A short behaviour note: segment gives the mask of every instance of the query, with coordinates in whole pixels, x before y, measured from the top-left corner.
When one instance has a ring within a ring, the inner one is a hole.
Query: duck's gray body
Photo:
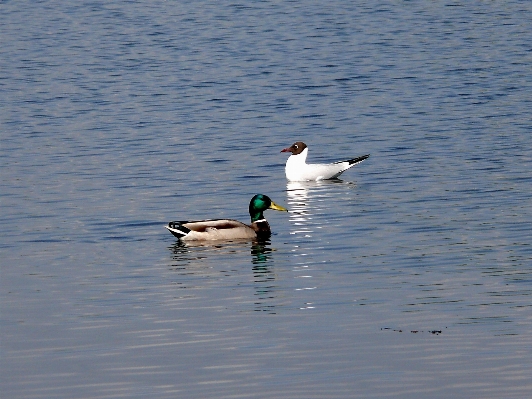
[[[248,239],[255,239],[262,235],[267,236],[271,234],[268,222],[265,220],[251,223],[250,226],[236,220],[230,219],[216,219],[214,220],[192,221],[178,221],[170,222],[166,228],[175,236],[180,239],[185,241],[212,240],[225,240]]]
[[[236,220],[230,219],[212,219],[196,221],[175,221],[169,222],[166,228],[176,237],[184,241],[201,241],[224,240],[251,239],[266,238],[270,236],[271,232],[269,224],[263,215],[263,210],[270,209],[282,211],[287,211],[285,208],[276,204],[267,195],[257,194],[251,200],[249,206],[249,212],[252,224],[248,225]]]

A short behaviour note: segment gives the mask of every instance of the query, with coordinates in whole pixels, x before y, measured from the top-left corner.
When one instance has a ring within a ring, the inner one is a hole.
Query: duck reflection
[[[256,265],[259,264],[267,264],[271,259],[272,253],[271,242],[268,240],[264,240],[259,242],[254,242],[251,246],[252,263]]]
[[[252,281],[254,289],[253,310],[275,314],[277,310],[276,299],[279,287],[275,284],[276,275],[273,269],[273,251],[270,240],[252,241],[247,240],[226,242],[182,242],[178,239],[175,244],[169,248],[173,255],[174,263],[171,268],[188,279],[198,277],[209,277],[213,279],[219,279],[221,284],[228,276],[243,280],[237,283],[236,287],[244,287],[249,286],[249,275],[242,274],[240,269],[234,268],[230,270],[221,266],[229,265],[227,261],[229,256],[237,264],[240,256],[249,250],[251,255],[252,273]]]
[[[202,252],[211,252],[220,251],[224,253],[229,252],[233,252],[237,253],[250,245],[251,260],[253,264],[266,263],[270,261],[272,251],[271,246],[271,242],[267,240],[254,241],[246,240],[220,241],[192,241],[184,242],[178,239],[173,246],[169,247],[173,254],[173,259],[177,261],[186,261],[205,258],[205,255],[198,255]],[[199,252],[192,249],[201,249]]]
[[[278,286],[274,282],[276,277],[272,267],[273,265],[273,251],[268,240],[262,242],[254,243],[251,249],[253,268],[253,279],[255,287],[255,294],[256,298],[254,303],[255,307],[255,311],[265,312],[275,314],[276,312],[276,306],[275,301],[278,290]]]

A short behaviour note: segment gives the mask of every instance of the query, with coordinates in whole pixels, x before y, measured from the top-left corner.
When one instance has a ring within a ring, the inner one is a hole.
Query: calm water
[[[505,1],[453,3],[425,2],[290,2],[52,1],[0,1],[0,72],[1,390],[4,398],[472,398],[529,398],[532,392],[532,121],[532,3]],[[202,246],[181,246],[162,226],[171,219],[229,217],[248,221],[247,206],[252,195],[260,191],[291,211],[266,213],[275,234],[265,245],[241,242]],[[371,152],[371,158],[343,175],[343,182],[286,184],[282,149],[298,140],[308,143],[312,161],[335,161]]]

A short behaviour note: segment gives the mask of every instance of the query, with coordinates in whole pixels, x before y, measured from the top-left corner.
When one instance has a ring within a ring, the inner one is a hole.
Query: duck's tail
[[[187,222],[177,221],[171,221],[173,222],[169,222],[167,226],[165,226],[174,236],[178,238],[182,238],[186,236],[191,230],[187,228],[187,227],[183,224]]]

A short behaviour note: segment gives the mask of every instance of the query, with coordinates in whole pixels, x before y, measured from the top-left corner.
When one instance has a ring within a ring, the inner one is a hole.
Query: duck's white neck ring
[[[257,220],[253,223],[256,223],[267,222],[267,221],[264,217],[263,219]]]

